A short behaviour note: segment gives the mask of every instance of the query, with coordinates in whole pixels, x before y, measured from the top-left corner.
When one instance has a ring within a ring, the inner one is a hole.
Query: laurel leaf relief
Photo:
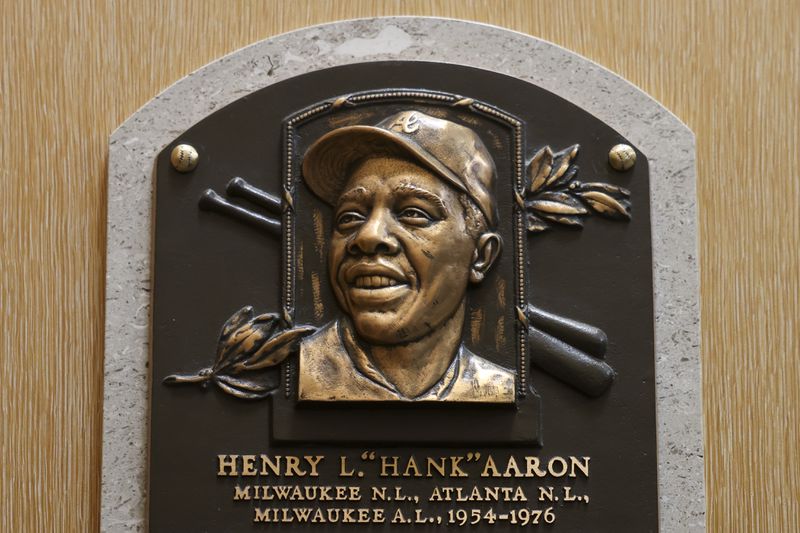
[[[527,178],[526,197],[524,201],[525,221],[528,232],[535,233],[545,231],[557,225],[579,228],[583,225],[582,218],[593,213],[612,219],[623,220],[630,219],[631,211],[630,193],[627,189],[606,183],[582,183],[576,179],[579,168],[574,162],[579,150],[577,144],[555,153],[547,145],[534,154],[527,168]]]
[[[282,321],[278,315],[270,313],[254,316],[252,307],[248,306],[241,309],[231,316],[223,326],[218,343],[216,359],[212,367],[202,369],[194,374],[177,374],[168,376],[162,381],[166,384],[197,383],[204,385],[212,381],[224,392],[243,399],[259,399],[267,397],[275,388],[263,373],[252,372],[277,366],[296,351],[301,340],[316,331],[315,327],[308,326],[290,327]]]

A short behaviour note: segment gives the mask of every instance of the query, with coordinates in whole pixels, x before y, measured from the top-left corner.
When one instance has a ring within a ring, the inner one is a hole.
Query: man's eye
[[[401,220],[412,223],[423,224],[427,223],[433,220],[432,216],[423,210],[415,207],[407,207],[400,212],[398,216]]]
[[[421,209],[414,207],[407,207],[400,212],[400,218],[414,218],[426,220],[430,220],[433,218],[427,213]]]
[[[350,211],[341,214],[337,219],[337,226],[341,229],[346,229],[351,228],[363,222],[365,218],[359,213]]]

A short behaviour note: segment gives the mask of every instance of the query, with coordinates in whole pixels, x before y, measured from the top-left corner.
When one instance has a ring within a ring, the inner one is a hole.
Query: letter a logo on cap
[[[391,130],[402,132],[409,134],[415,133],[420,128],[419,116],[414,112],[408,112],[400,115],[392,124],[389,128]]]

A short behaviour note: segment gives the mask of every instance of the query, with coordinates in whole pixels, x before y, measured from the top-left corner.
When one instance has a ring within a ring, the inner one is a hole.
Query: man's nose
[[[378,254],[395,255],[399,250],[400,246],[391,229],[391,214],[382,210],[376,210],[371,213],[369,217],[354,235],[347,247],[349,253],[355,255],[374,255]]]

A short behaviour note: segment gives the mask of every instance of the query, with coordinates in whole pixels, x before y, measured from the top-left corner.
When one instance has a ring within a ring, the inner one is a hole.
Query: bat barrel
[[[526,309],[527,316],[533,326],[570,344],[575,347],[596,357],[604,357],[607,347],[607,336],[604,331],[596,327],[542,310],[529,304]]]
[[[587,395],[595,397],[603,394],[611,385],[615,377],[615,371],[604,361],[593,357],[573,346],[534,327],[529,327],[529,344],[532,363],[554,377],[563,381]]]

